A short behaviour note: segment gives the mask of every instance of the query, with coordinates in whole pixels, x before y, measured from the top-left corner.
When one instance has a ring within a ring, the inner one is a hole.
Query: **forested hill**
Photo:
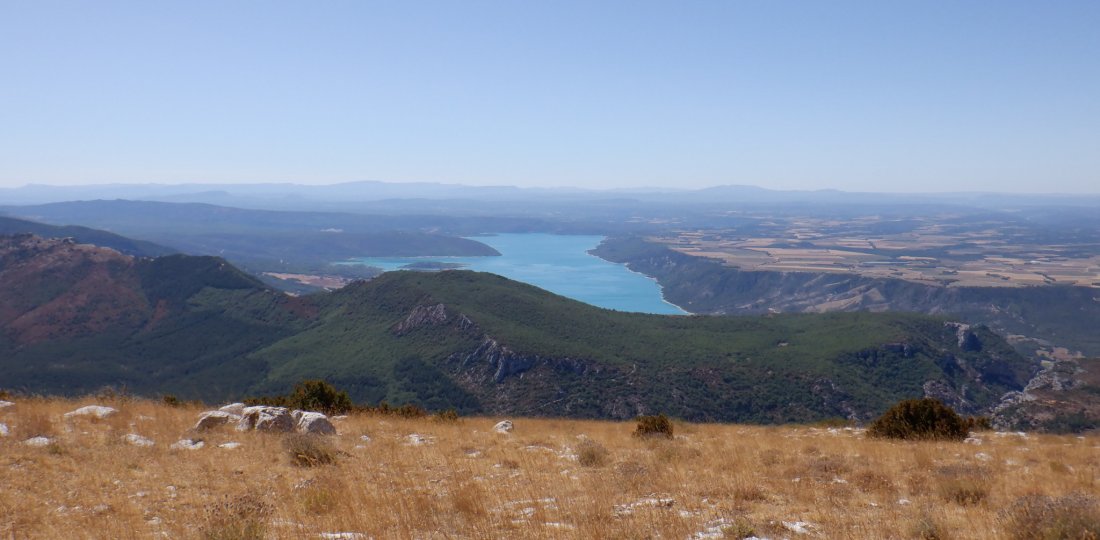
[[[1007,391],[1023,388],[1033,367],[990,330],[932,317],[904,314],[849,313],[752,317],[667,316],[622,313],[600,309],[494,275],[464,271],[391,273],[326,294],[295,298],[271,291],[217,258],[176,256],[143,262],[87,246],[22,237],[4,239],[0,257],[0,294],[22,294],[26,300],[0,317],[0,365],[7,388],[50,393],[83,393],[114,383],[144,394],[175,393],[181,397],[217,400],[283,391],[303,378],[323,378],[350,391],[361,402],[416,403],[434,409],[454,407],[466,412],[620,418],[658,411],[694,420],[785,422],[841,417],[867,419],[901,398],[934,395],[967,412],[982,412]],[[48,336],[35,335],[19,324],[30,316],[57,322]],[[94,298],[73,293],[84,290],[105,291]],[[70,283],[34,278],[51,273]],[[56,306],[53,314],[42,313],[43,306]]]
[[[149,242],[129,238],[105,231],[81,226],[60,226],[13,218],[0,215],[0,235],[31,234],[46,238],[72,238],[79,243],[93,244],[114,249],[124,254],[142,257],[154,257],[176,253],[174,249]]]

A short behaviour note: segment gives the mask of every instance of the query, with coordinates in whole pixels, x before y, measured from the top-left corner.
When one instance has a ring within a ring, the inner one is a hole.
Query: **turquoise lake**
[[[662,300],[661,287],[653,280],[629,270],[623,265],[606,261],[587,253],[602,241],[603,236],[535,234],[499,234],[499,235],[472,238],[495,248],[502,256],[484,257],[373,257],[353,259],[348,263],[369,265],[388,271],[400,270],[407,265],[428,263],[459,264],[464,269],[493,273],[530,284],[595,306],[623,311],[662,314],[686,314],[683,310]]]

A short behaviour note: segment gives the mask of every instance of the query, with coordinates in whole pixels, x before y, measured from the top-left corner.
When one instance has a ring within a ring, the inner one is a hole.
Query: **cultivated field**
[[[140,401],[14,399],[15,405],[0,409],[8,434],[0,438],[0,538],[743,538],[1034,538],[1044,526],[1057,522],[1100,530],[1100,510],[1088,495],[1100,493],[1100,438],[982,433],[968,443],[912,443],[869,440],[856,429],[677,424],[673,441],[632,438],[633,423],[516,418],[512,433],[494,433],[495,418],[465,418],[456,422],[364,415],[337,420],[338,436],[303,440],[280,435],[235,432],[231,427],[201,434],[187,433],[201,409]],[[115,406],[120,412],[106,419],[63,418],[63,413],[91,403]],[[295,441],[296,453],[335,458],[331,464],[294,465],[287,441]],[[194,450],[169,448],[182,437],[202,437],[204,446]],[[131,433],[153,440],[153,446],[138,446],[124,440]],[[29,446],[22,441],[39,435],[52,439],[42,446]]]
[[[811,218],[785,219],[776,218],[747,232],[735,229],[685,230],[649,239],[685,254],[716,259],[742,270],[803,272],[850,273],[869,277],[902,279],[931,285],[950,286],[1015,287],[1059,284],[1100,287],[1100,247],[1091,236],[1083,239],[1067,234],[1053,239],[998,222],[954,222],[953,216],[935,216],[930,218],[908,220],[900,231],[890,231],[890,221],[873,218],[858,218],[844,221]]]

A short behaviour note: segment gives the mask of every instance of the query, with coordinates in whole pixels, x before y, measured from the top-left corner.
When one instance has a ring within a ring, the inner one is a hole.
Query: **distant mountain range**
[[[1036,368],[990,330],[933,317],[904,314],[848,313],[754,317],[655,316],[602,310],[491,274],[456,271],[433,273],[395,272],[330,293],[295,298],[272,290],[219,258],[173,255],[152,259],[135,258],[97,247],[24,235],[0,238],[0,367],[6,389],[80,395],[110,384],[146,394],[171,393],[183,398],[221,400],[284,391],[303,378],[325,378],[365,402],[416,403],[434,409],[454,407],[466,412],[620,418],[658,411],[693,420],[798,422],[840,417],[867,420],[901,398],[933,395],[968,413],[991,408],[1005,392],[1022,389]]]
[[[704,204],[727,203],[752,204],[957,204],[980,207],[1053,206],[1100,206],[1100,195],[1054,194],[1004,194],[962,191],[955,193],[888,193],[846,192],[835,190],[772,190],[753,186],[729,185],[698,189],[641,188],[603,190],[572,188],[522,188],[511,186],[475,186],[426,182],[402,183],[363,181],[325,185],[306,185],[287,183],[240,184],[112,184],[77,186],[29,185],[17,188],[0,188],[0,203],[26,205],[76,200],[125,199],[171,202],[195,202],[246,208],[309,210],[356,210],[367,208],[375,212],[385,207],[370,204],[384,201],[405,209],[418,208],[422,211],[429,211],[440,202],[491,204],[531,202],[545,204],[608,201],[659,202],[665,204]]]

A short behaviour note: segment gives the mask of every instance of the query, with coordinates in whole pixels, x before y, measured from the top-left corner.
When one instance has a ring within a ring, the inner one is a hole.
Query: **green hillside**
[[[392,272],[370,282],[356,284],[320,299],[322,316],[306,330],[250,355],[271,368],[257,390],[278,391],[305,377],[324,377],[347,389],[359,400],[413,401],[428,406],[461,406],[470,410],[624,418],[657,409],[687,418],[774,422],[799,421],[837,416],[867,417],[903,397],[923,395],[925,386],[948,389],[942,397],[974,411],[993,402],[1005,391],[1020,387],[1030,375],[1030,365],[997,336],[982,327],[971,330],[981,351],[958,346],[958,329],[937,318],[907,314],[848,313],[754,317],[659,316],[603,310],[491,274],[453,271],[436,273]],[[418,376],[432,385],[417,384]],[[436,316],[417,316],[433,310]]]
[[[80,395],[110,384],[145,394],[172,393],[182,397],[217,401],[285,391],[304,378],[323,378],[346,390],[359,402],[415,403],[433,409],[454,407],[464,412],[621,418],[660,411],[688,419],[778,423],[840,417],[866,420],[901,398],[934,395],[965,411],[979,412],[994,404],[1004,392],[1022,389],[1033,367],[992,332],[921,315],[857,313],[728,317],[643,315],[600,309],[492,274],[463,271],[392,273],[330,293],[296,298],[271,290],[219,258],[182,256],[139,259],[72,243],[11,236],[0,244],[0,293],[13,300],[0,309],[0,366],[6,389]],[[64,287],[52,286],[67,275]]]

